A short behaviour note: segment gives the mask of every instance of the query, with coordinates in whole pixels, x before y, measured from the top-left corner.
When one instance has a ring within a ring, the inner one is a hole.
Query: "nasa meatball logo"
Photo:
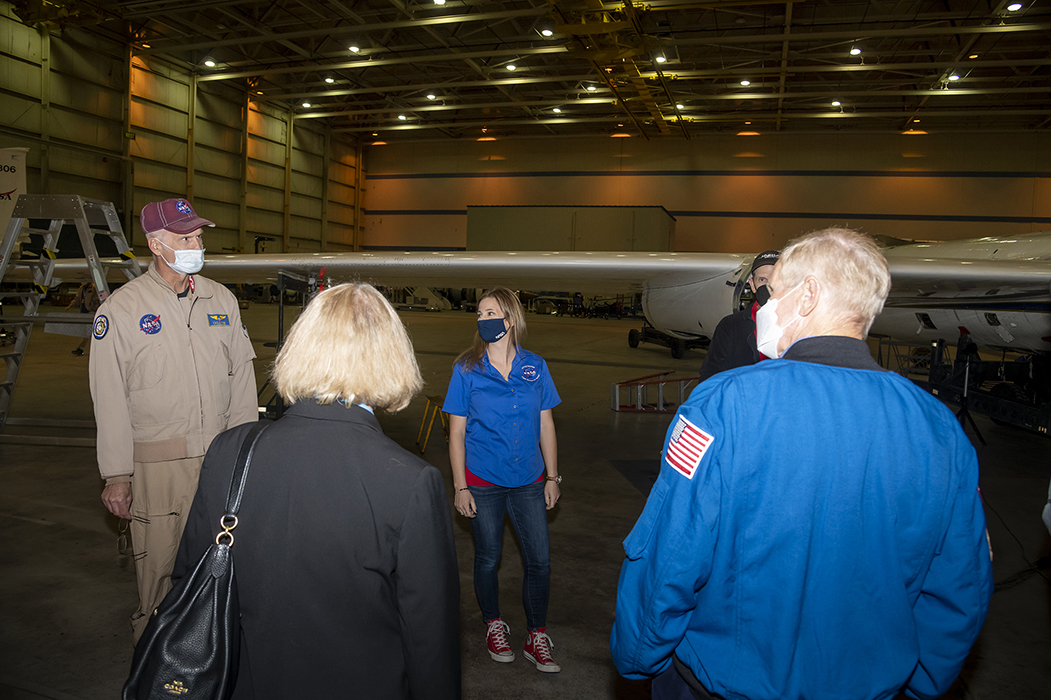
[[[522,367],[522,377],[527,381],[533,382],[537,380],[539,376],[538,369],[534,366],[528,365]]]
[[[140,330],[148,335],[153,335],[159,333],[161,329],[161,321],[158,315],[146,314],[140,319],[139,324]]]
[[[100,340],[104,338],[108,331],[108,318],[104,315],[99,315],[95,320],[93,328],[93,336],[96,340]]]
[[[180,213],[187,214],[192,212],[190,205],[184,200],[178,200],[176,204],[176,208]]]

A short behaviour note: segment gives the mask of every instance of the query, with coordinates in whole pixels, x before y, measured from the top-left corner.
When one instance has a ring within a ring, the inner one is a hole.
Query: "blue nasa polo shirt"
[[[557,406],[561,401],[544,360],[537,354],[519,348],[506,381],[483,354],[481,364],[466,372],[461,364],[455,364],[443,408],[448,414],[467,417],[465,444],[467,468],[475,475],[491,483],[507,487],[517,487],[535,482],[545,468],[539,445],[541,412]]]

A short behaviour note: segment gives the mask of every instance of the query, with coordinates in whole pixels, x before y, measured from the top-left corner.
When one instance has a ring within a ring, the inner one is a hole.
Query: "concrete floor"
[[[625,341],[632,322],[528,316],[530,334],[525,346],[546,357],[564,403],[555,410],[564,498],[550,516],[553,570],[548,626],[563,673],[542,675],[520,656],[513,664],[493,664],[484,650],[484,633],[471,582],[473,547],[468,521],[453,515],[461,576],[464,698],[649,698],[648,684],[619,678],[608,655],[608,639],[622,554],[620,544],[644,506],[645,468],[656,468],[669,415],[615,413],[609,409],[609,384],[667,369],[695,371],[704,353],[690,350],[682,360],[673,360],[665,348],[649,345],[630,350]],[[15,435],[42,434],[91,439],[91,428],[49,429],[9,425],[0,441],[0,698],[118,698],[132,654],[127,617],[136,604],[132,561],[116,552],[116,522],[102,507],[93,447],[23,445]],[[1026,575],[1030,563],[1048,555],[1051,542],[1039,516],[1051,476],[1049,440],[976,418],[989,447],[978,446],[997,581],[1015,583],[996,593],[982,634],[949,698],[987,699],[1051,697],[1051,599],[1050,570]],[[36,331],[11,409],[15,417],[92,420],[85,358],[69,355],[77,340]],[[454,356],[470,341],[474,320],[471,314],[406,312],[402,315],[412,334],[427,387],[402,414],[380,418],[387,435],[412,449],[428,395],[444,393]],[[524,617],[520,604],[521,563],[509,527],[501,571],[502,610],[517,647],[524,639]],[[262,344],[276,339],[276,307],[253,305],[243,314],[257,348],[260,385],[275,352]],[[425,457],[448,475],[448,458],[442,434],[434,432]]]

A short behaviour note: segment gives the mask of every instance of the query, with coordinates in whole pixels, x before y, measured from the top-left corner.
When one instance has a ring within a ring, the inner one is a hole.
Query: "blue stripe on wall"
[[[367,209],[362,212],[367,216],[406,216],[413,215],[417,216],[424,215],[455,216],[467,216],[467,209],[459,210],[377,210]]]
[[[985,216],[906,214],[839,213],[819,212],[762,212],[683,210],[668,210],[669,214],[674,217],[787,219],[815,219],[841,221],[876,220],[946,222],[969,223],[1006,223],[1027,224],[1032,223],[1051,224],[1051,217]],[[366,216],[416,216],[421,215],[466,216],[468,210],[364,210]]]
[[[751,177],[755,176],[776,177],[871,177],[922,178],[931,177],[954,178],[1051,178],[1051,171],[920,171],[868,170],[665,170],[639,171],[625,170],[621,171],[543,171],[497,172],[427,173],[395,173],[366,175],[368,180],[453,179],[491,178],[603,177]]]
[[[1051,223],[1051,217],[982,216],[906,214],[838,213],[804,212],[750,212],[728,211],[673,211],[668,212],[675,217],[704,217],[790,219],[828,219],[840,221],[849,220],[880,220],[979,223]]]

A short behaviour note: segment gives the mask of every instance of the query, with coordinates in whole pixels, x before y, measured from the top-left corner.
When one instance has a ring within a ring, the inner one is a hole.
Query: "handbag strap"
[[[236,516],[240,506],[249,466],[256,445],[262,432],[272,423],[260,420],[256,422],[246,436],[240,448],[231,481],[224,519],[228,516]]]

